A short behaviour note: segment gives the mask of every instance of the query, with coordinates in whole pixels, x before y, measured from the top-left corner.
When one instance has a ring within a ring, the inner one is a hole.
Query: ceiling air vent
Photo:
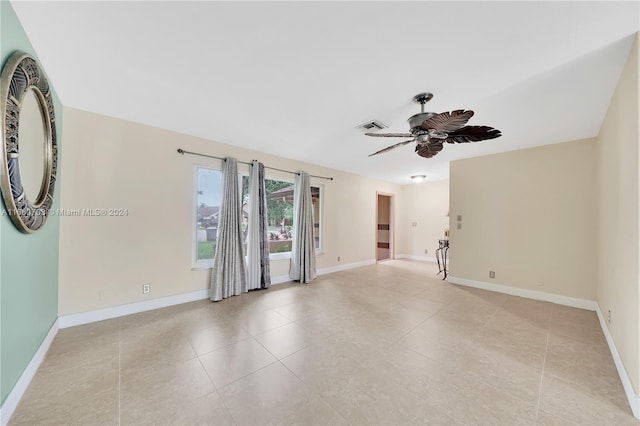
[[[377,120],[372,120],[355,127],[362,130],[366,132],[374,132],[388,127],[388,126]]]

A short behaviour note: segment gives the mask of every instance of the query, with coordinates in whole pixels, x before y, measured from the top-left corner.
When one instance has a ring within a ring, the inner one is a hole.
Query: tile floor
[[[9,425],[72,424],[84,425],[193,424],[291,424],[314,425],[353,424],[407,425],[411,424],[550,425],[566,424],[593,425],[638,424],[632,415],[595,313],[588,311],[447,284],[438,278],[434,264],[398,260],[322,276],[309,285],[285,284],[214,303],[201,301],[59,331],[44,361],[11,420]]]

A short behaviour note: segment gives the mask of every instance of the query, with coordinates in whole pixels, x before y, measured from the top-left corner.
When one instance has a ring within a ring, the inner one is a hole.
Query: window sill
[[[205,262],[194,264],[192,264],[191,270],[193,271],[197,270],[206,269],[211,269],[213,266],[213,261],[205,263]],[[284,253],[274,253],[269,256],[270,261],[277,260],[283,260],[291,258],[291,252]],[[322,251],[316,252],[316,256],[322,256],[326,254]],[[246,256],[245,259],[246,261]]]
[[[273,253],[269,255],[269,259],[272,260],[277,260],[290,259],[291,257],[291,252],[286,252],[284,253]]]
[[[208,263],[202,263],[192,264],[191,270],[211,269],[213,266],[213,261],[212,261]]]

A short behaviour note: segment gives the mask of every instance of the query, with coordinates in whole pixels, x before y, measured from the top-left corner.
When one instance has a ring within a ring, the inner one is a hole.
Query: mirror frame
[[[2,121],[2,140],[0,168],[0,187],[7,212],[16,227],[23,233],[34,233],[43,226],[51,212],[57,172],[57,147],[54,106],[49,84],[45,74],[31,55],[23,52],[14,52],[6,62],[0,76],[0,93],[1,97],[0,110]],[[32,202],[25,194],[21,179],[19,164],[19,147],[18,134],[21,108],[25,97],[29,90],[33,90],[41,113],[44,133],[44,169],[43,180],[36,200]]]

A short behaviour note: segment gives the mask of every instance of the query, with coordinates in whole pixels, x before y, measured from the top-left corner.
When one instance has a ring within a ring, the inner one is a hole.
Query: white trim
[[[209,298],[209,289],[206,289],[197,291],[170,296],[106,308],[81,313],[59,316],[59,328],[61,329],[123,316],[166,307],[205,299]]]
[[[209,269],[213,268],[213,259],[202,259],[204,260],[199,260],[192,264],[191,270],[193,271],[198,270],[205,269]],[[194,257],[193,258],[195,259],[195,255],[193,255]],[[193,246],[195,247],[195,243]]]
[[[450,283],[492,291],[532,299],[551,302],[562,305],[589,310],[595,311],[597,307],[596,301],[567,296],[514,287],[503,285],[472,280],[448,276],[446,280]]]
[[[292,281],[290,277],[287,275],[281,275],[279,276],[271,277],[271,285],[276,285],[284,283],[291,282]]]
[[[336,266],[318,269],[317,271],[317,275],[322,275],[345,270],[350,269],[356,268],[369,265],[372,265],[376,263],[376,259],[372,259],[364,261],[358,262]],[[275,285],[283,283],[292,282],[291,278],[287,275],[279,275],[271,278],[271,284]]]
[[[315,187],[319,188],[319,204],[318,209],[319,215],[318,219],[319,231],[318,235],[319,239],[318,243],[318,247],[316,247],[316,256],[324,254],[323,250],[324,248],[323,244],[324,240],[323,234],[324,228],[323,224],[324,222],[324,199],[325,187],[324,183],[318,183]],[[315,231],[314,233],[314,241],[315,239]],[[313,187],[315,185],[310,185]],[[315,228],[315,222],[314,225]]]
[[[407,259],[411,260],[429,262],[433,263],[437,263],[437,259],[434,257],[425,256],[419,255],[401,254],[397,254],[395,259]]]
[[[624,389],[626,396],[634,417],[640,419],[640,398],[634,391],[633,386],[624,366],[623,362],[618,352],[603,315],[598,304],[596,304],[596,312],[600,322],[601,327],[607,342]]]
[[[640,420],[640,397],[635,392],[631,381],[625,368],[614,341],[610,333],[600,307],[596,301],[589,300],[519,288],[465,279],[449,276],[447,280],[450,283],[488,290],[537,300],[541,300],[568,306],[595,311],[597,315],[604,335],[608,345],[627,398],[630,407],[634,417]]]
[[[55,337],[59,329],[59,320],[56,319],[36,352],[0,408],[0,426],[6,426],[14,412],[41,364]]]
[[[292,251],[287,251],[289,252],[282,252],[270,253],[269,255],[269,259],[270,261],[283,260],[291,259]]]
[[[192,233],[192,238],[191,249],[192,253],[191,258],[191,269],[193,270],[211,268],[213,267],[213,259],[205,259],[197,260],[197,248],[198,244],[197,237],[198,231],[197,227],[198,203],[199,196],[198,192],[199,188],[199,169],[205,169],[211,171],[218,171],[221,175],[221,165],[216,168],[209,165],[205,165],[197,163],[193,163],[193,178],[192,219],[191,227]]]
[[[166,307],[205,299],[209,298],[209,289],[205,289],[197,291],[143,301],[85,312],[60,316],[57,322],[60,329],[124,316]],[[332,267],[320,269],[317,272],[319,275],[375,264],[375,259]],[[288,275],[273,276],[271,281],[273,285],[289,282],[292,282]]]
[[[317,275],[322,275],[345,270],[350,269],[356,268],[364,266],[376,264],[376,259],[371,259],[367,260],[353,263],[340,265],[331,267],[323,268],[317,270]]]

